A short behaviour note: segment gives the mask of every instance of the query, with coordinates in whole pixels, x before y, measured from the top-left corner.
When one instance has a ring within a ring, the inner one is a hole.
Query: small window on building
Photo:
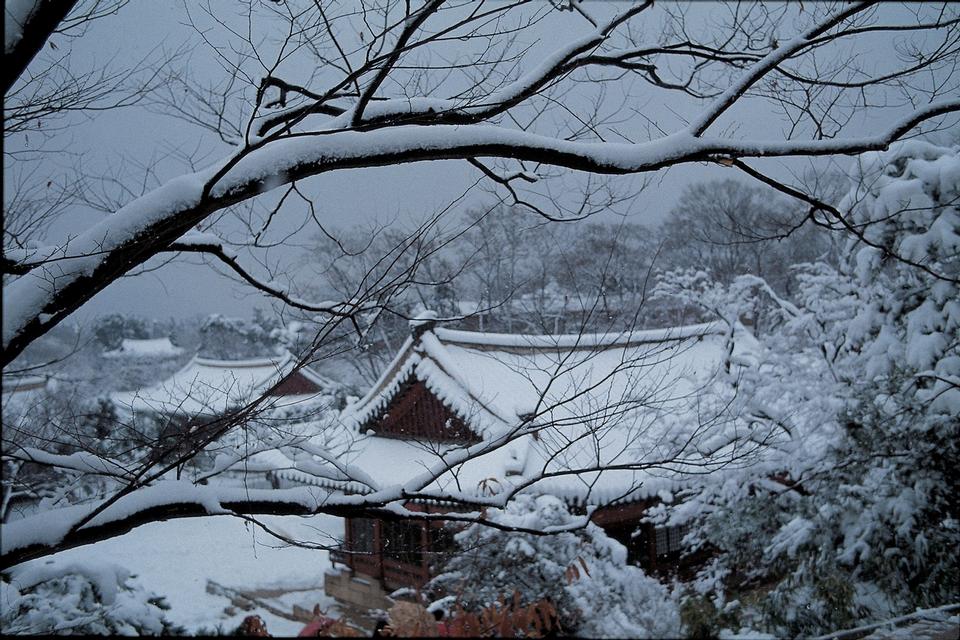
[[[418,566],[423,563],[422,548],[422,541],[423,525],[416,523],[397,521],[382,521],[382,539],[384,555],[396,561]]]
[[[430,551],[436,553],[454,553],[457,549],[457,545],[455,539],[456,528],[448,526],[444,526],[430,529]]]
[[[437,528],[432,528],[428,529],[429,537],[429,549],[427,555],[428,562],[432,564],[441,564],[445,562],[453,555],[457,552],[457,545],[454,537],[456,532],[455,528],[448,525]]]
[[[370,553],[374,552],[374,520],[369,518],[355,518],[351,520],[351,550],[355,552]]]
[[[685,525],[669,527],[655,527],[654,532],[655,551],[657,555],[665,555],[679,553],[682,548],[682,539],[690,531],[690,524]]]

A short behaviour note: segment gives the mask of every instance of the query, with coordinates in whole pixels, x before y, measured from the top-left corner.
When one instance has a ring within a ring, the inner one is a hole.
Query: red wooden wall
[[[346,518],[344,550],[332,554],[333,561],[347,565],[355,571],[378,579],[391,589],[406,587],[419,588],[432,578],[436,563],[442,563],[444,554],[452,549],[452,536],[444,531],[444,523],[440,521],[363,519]],[[407,503],[404,507],[412,511],[442,512],[444,508],[413,503]],[[372,551],[360,550],[367,545],[358,544],[360,538],[372,539]],[[367,533],[359,533],[362,527]]]
[[[294,372],[283,380],[271,391],[270,395],[280,396],[291,395],[312,394],[321,392],[321,388],[317,385],[298,372]]]
[[[380,436],[410,439],[426,439],[436,441],[465,442],[477,442],[481,439],[455,414],[448,408],[420,381],[411,381],[395,395],[385,411],[366,426]]]

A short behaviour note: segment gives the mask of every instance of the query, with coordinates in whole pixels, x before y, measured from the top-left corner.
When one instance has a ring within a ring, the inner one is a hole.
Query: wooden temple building
[[[558,496],[576,513],[591,513],[591,519],[628,548],[629,560],[655,572],[677,567],[684,531],[641,522],[646,511],[678,489],[677,464],[643,464],[660,460],[681,460],[687,453],[681,446],[700,425],[697,402],[704,386],[729,373],[755,343],[744,327],[713,323],[667,329],[591,335],[508,335],[452,330],[421,321],[367,394],[342,412],[340,427],[354,436],[346,462],[363,471],[366,481],[382,487],[407,483],[418,477],[432,478],[419,494],[431,498],[410,500],[406,509],[442,513],[472,509],[443,496],[490,495],[521,485],[524,492]],[[424,586],[453,545],[453,531],[438,520],[347,518],[343,547],[332,555],[336,568],[325,575],[327,594],[362,608],[386,608],[390,591]],[[494,441],[505,443],[458,464],[448,464],[449,454]],[[280,473],[288,484],[313,483],[315,479],[296,470]],[[349,483],[342,490],[364,493],[363,483]]]
[[[114,402],[123,409],[135,413],[188,417],[195,420],[216,416],[246,404],[263,395],[268,396],[271,406],[291,406],[331,392],[340,386],[305,366],[298,367],[295,356],[288,352],[277,356],[236,360],[224,360],[195,356],[185,365],[168,378],[149,387],[111,394]]]

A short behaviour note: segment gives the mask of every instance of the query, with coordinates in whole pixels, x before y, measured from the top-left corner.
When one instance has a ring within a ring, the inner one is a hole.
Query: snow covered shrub
[[[126,572],[116,567],[69,567],[59,570],[44,566],[38,569],[27,569],[15,574],[11,582],[0,581],[0,630],[5,634],[43,634],[134,635],[174,635],[183,633],[183,629],[172,625],[164,616],[169,607],[162,598],[148,592],[141,586],[130,582]]]
[[[637,567],[628,565],[626,547],[607,536],[600,527],[589,522],[584,528],[545,536],[505,531],[475,524],[454,536],[460,551],[449,560],[432,586],[456,597],[466,610],[479,610],[519,594],[518,606],[527,606],[542,600],[552,602],[558,612],[561,631],[596,637],[637,637],[676,636],[679,630],[679,619],[675,600],[664,586]],[[551,496],[518,496],[504,510],[490,515],[504,525],[533,529],[571,525],[575,520],[561,500]]]
[[[724,611],[717,608],[716,604],[712,599],[696,594],[688,595],[682,599],[680,610],[681,622],[685,637],[696,640],[717,638],[723,629],[735,627],[738,620],[735,609],[731,611]]]
[[[738,411],[739,424],[765,423],[780,428],[761,463],[712,476],[672,511],[671,524],[700,519],[696,543],[718,549],[717,561],[701,574],[697,587],[720,607],[731,595],[741,599],[749,591],[762,596],[742,611],[745,623],[782,635],[809,635],[960,599],[960,577],[954,555],[960,544],[960,442],[957,419],[960,403],[960,151],[912,141],[860,157],[855,167],[854,187],[839,207],[853,229],[838,268],[822,263],[797,266],[798,293],[794,301],[775,299],[781,315],[781,325],[763,338],[766,348],[762,365],[716,395]],[[753,295],[776,296],[748,275],[729,287],[712,288],[723,309],[750,302],[743,285],[753,283]],[[679,277],[676,289],[691,288]]]

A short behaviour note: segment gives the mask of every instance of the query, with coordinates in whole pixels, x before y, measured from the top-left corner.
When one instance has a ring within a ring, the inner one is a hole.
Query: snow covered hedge
[[[516,590],[525,606],[549,598],[560,613],[561,632],[591,637],[676,637],[679,633],[679,617],[676,600],[667,588],[637,567],[628,565],[626,547],[606,535],[600,527],[589,522],[585,529],[545,536],[508,532],[475,524],[455,536],[459,550],[430,585],[458,598],[459,604],[468,610],[477,610],[495,604],[502,595],[508,601]],[[502,524],[535,529],[570,524],[574,519],[562,501],[552,496],[519,496],[503,510],[489,514]]]

